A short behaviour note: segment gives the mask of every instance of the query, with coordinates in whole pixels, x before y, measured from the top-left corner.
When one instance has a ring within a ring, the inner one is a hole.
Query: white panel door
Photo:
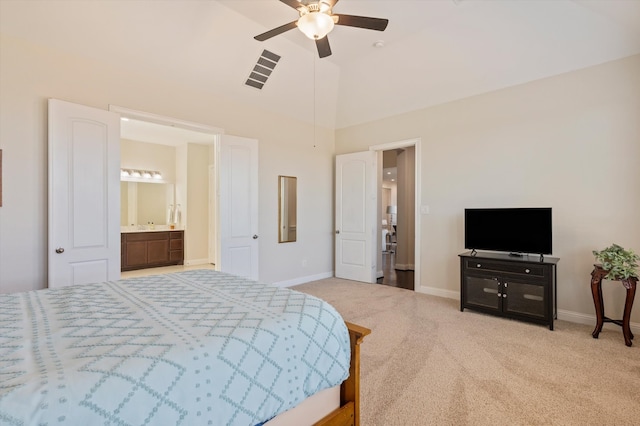
[[[120,279],[120,122],[118,114],[50,98],[48,107],[49,195],[48,287],[55,288],[70,285]]]
[[[219,267],[221,271],[255,280],[259,278],[258,236],[258,140],[226,135],[222,135],[220,139],[219,168],[219,198],[218,202],[219,210],[220,260]]]
[[[376,167],[377,159],[375,151],[368,151],[341,155],[336,156],[336,204],[335,219],[336,223],[335,248],[336,277],[365,282],[374,283],[376,277],[377,241],[375,237],[377,232],[376,207]]]

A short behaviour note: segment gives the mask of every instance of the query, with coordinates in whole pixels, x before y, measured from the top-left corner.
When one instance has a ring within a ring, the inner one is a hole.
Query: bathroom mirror
[[[136,226],[141,225],[145,226],[150,223],[157,225],[167,225],[167,214],[169,205],[173,204],[174,198],[174,185],[166,183],[155,183],[133,182],[121,181],[121,226]]]
[[[279,176],[279,212],[278,216],[279,224],[279,243],[292,242],[296,242],[297,224],[297,178],[288,176]]]

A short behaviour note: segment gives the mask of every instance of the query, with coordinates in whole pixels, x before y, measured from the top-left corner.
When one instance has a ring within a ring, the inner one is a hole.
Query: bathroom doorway
[[[255,280],[259,280],[258,261],[258,204],[257,193],[258,151],[257,140],[223,134],[223,129],[132,110],[110,105],[110,110],[121,114],[121,138],[144,139],[144,143],[162,142],[175,147],[175,205],[180,204],[185,235],[185,265],[202,265],[215,264],[215,269]],[[137,133],[129,128],[133,124],[158,131],[156,135]],[[234,215],[229,212],[240,202],[250,214],[244,215]],[[236,229],[250,230],[245,234],[239,235],[230,231]]]

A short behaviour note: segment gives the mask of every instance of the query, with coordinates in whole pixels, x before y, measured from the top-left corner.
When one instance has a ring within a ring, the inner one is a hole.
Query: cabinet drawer
[[[170,231],[169,236],[170,234],[170,239],[183,239],[184,231]]]
[[[183,240],[181,239],[171,239],[170,242],[170,250],[182,250],[183,248]]]
[[[465,259],[465,268],[471,270],[491,271],[505,273],[512,273],[538,277],[545,277],[546,273],[546,268],[542,265],[502,262],[488,261],[481,259]]]
[[[179,261],[181,265],[184,257],[183,252],[182,250],[173,250],[169,252],[170,260],[171,261]]]
[[[126,241],[130,242],[133,241],[146,241],[165,240],[169,240],[169,232],[143,232],[141,233],[134,233],[122,234],[126,236]]]

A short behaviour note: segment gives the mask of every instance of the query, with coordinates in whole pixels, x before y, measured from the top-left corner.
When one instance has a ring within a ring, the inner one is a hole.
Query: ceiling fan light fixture
[[[286,32],[296,27],[307,37],[315,42],[319,57],[323,58],[331,55],[331,48],[327,36],[333,29],[335,25],[346,26],[378,31],[384,31],[389,23],[388,19],[352,15],[338,14],[334,15],[332,9],[339,0],[278,0],[282,3],[296,10],[299,15],[298,19],[254,36],[255,40],[263,42],[273,37]],[[254,83],[259,87],[263,83]],[[247,85],[252,85],[247,79]]]
[[[327,14],[319,11],[317,12],[310,12],[301,16],[298,20],[297,23],[298,28],[309,38],[313,40],[321,39],[333,30],[335,24],[333,18]]]

